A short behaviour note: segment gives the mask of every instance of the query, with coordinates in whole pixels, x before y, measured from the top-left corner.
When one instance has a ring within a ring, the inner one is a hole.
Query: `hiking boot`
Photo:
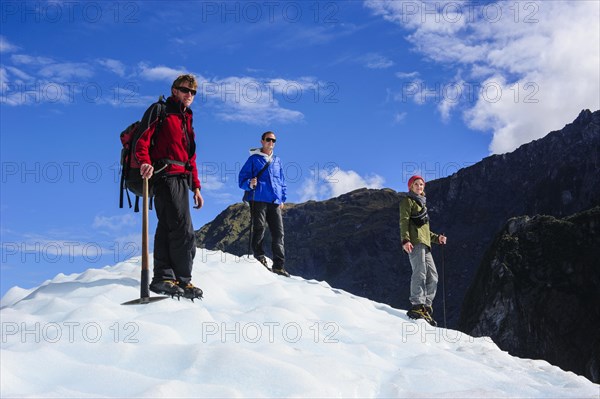
[[[437,322],[433,319],[433,310],[432,306],[424,305],[424,308],[429,318],[427,321],[433,326],[435,327],[437,326]]]
[[[273,267],[272,270],[273,273],[287,277],[290,277],[290,275],[283,267],[279,268]]]
[[[154,281],[150,284],[149,289],[153,292],[160,295],[168,295],[172,297],[176,296],[179,297],[184,294],[184,290],[178,286],[176,281],[172,280],[164,280],[162,281]]]
[[[191,283],[187,283],[184,287],[183,291],[183,295],[184,297],[193,301],[197,298],[202,300],[203,296],[203,292],[200,288],[196,287]]]
[[[265,256],[258,256],[260,257],[255,257],[256,260],[266,268],[270,271],[272,270],[269,267]]]
[[[428,306],[423,305],[419,304],[417,305],[413,305],[411,309],[407,312],[407,316],[412,319],[423,319],[433,326],[437,326],[437,323],[427,311]]]
[[[425,309],[424,305],[419,304],[417,305],[413,305],[411,309],[407,312],[407,316],[412,319],[425,319],[428,315]]]

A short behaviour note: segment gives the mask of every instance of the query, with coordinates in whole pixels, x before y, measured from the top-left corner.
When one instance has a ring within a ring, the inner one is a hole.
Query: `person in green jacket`
[[[427,211],[425,193],[425,181],[421,176],[415,175],[408,180],[409,193],[400,202],[400,226],[402,249],[408,254],[412,270],[410,290],[410,297],[411,309],[406,313],[410,318],[415,319],[423,318],[434,326],[438,325],[433,318],[433,310],[432,305],[437,289],[438,276],[431,252],[431,242],[445,245],[447,238],[443,235],[439,235],[430,231],[429,218]]]

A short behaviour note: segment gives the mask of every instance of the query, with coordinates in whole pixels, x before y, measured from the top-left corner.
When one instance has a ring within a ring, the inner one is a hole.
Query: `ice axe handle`
[[[149,297],[149,258],[148,235],[148,221],[149,217],[148,210],[148,197],[149,185],[148,178],[143,178],[143,194],[142,239],[142,253],[141,288],[141,298]]]

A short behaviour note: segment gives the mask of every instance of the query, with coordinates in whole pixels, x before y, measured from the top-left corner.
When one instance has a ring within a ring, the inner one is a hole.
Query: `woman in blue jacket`
[[[251,239],[252,250],[255,258],[263,265],[268,268],[263,247],[265,229],[268,224],[272,240],[273,263],[272,272],[289,277],[289,273],[285,270],[284,229],[282,217],[282,212],[286,198],[286,187],[281,160],[273,152],[276,141],[274,132],[268,131],[262,134],[261,141],[262,148],[250,149],[250,156],[239,173],[239,187],[246,191],[244,198],[250,203],[252,223],[254,229]]]

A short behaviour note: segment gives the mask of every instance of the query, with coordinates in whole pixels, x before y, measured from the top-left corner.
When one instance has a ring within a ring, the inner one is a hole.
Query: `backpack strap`
[[[166,104],[164,100],[164,96],[162,95],[161,95],[157,103],[159,107],[159,118],[155,132],[155,134],[159,132],[162,125],[166,117]]]
[[[155,166],[155,174],[159,173],[172,164],[184,167],[188,170],[192,170],[189,161],[185,162],[174,160],[168,158],[164,158],[153,162],[153,166]],[[166,104],[162,95],[157,103],[159,107],[159,118],[156,127],[155,132],[153,137],[157,137],[163,123],[166,118]],[[184,131],[188,145],[188,157],[191,158],[190,152],[191,146],[189,137],[186,126],[184,127]]]
[[[269,160],[262,168],[255,177],[258,179],[256,180],[258,180],[265,170],[268,168],[271,163],[273,159],[273,157],[272,156]]]
[[[172,164],[184,167],[188,170],[189,160],[188,162],[184,162],[173,160],[167,158],[163,158],[153,163],[154,164],[156,169],[153,174],[157,174],[163,171],[168,165]]]
[[[269,166],[273,159],[273,157],[267,161],[267,162],[261,169],[258,173],[258,174],[252,177],[251,179],[253,178],[257,178],[257,182],[260,177]],[[252,202],[254,201],[249,201],[247,200],[247,196],[250,191],[245,191],[242,200],[245,202]],[[253,191],[254,191],[254,189],[250,190]]]
[[[158,133],[159,133],[163,123],[166,118],[166,103],[164,100],[164,96],[161,95],[158,101],[152,104],[146,111],[143,116],[141,120],[139,129],[141,129],[139,133],[133,141],[131,146],[131,150],[132,154],[135,153],[135,149],[137,145],[137,142],[141,136],[150,126],[154,120],[154,115],[156,115],[157,120],[156,125],[153,136],[151,141],[150,146],[153,146]]]
[[[136,195],[134,212],[139,212],[139,203],[140,197]],[[150,197],[149,200],[149,210],[153,210],[153,197]],[[130,203],[130,209],[131,207],[131,201]]]
[[[119,207],[123,208],[124,197],[123,193],[125,190],[124,186],[125,184],[125,165],[123,165],[122,168],[120,182],[120,188]],[[129,200],[130,201],[129,195],[128,193],[128,198]],[[129,201],[130,206],[131,208],[131,201],[130,203]]]

